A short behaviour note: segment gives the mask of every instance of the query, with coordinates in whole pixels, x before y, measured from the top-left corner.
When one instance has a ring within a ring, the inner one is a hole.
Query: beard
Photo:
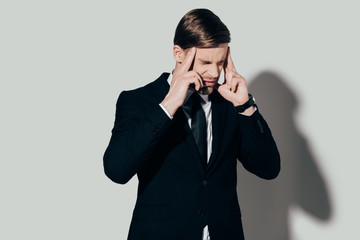
[[[214,91],[215,87],[209,86],[204,86],[206,87],[202,87],[199,91],[199,93],[205,95],[209,95]]]

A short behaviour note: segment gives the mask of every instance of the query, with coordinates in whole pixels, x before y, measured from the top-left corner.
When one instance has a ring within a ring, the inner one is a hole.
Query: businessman
[[[232,60],[229,44],[230,40],[230,32],[221,20],[212,12],[206,9],[193,9],[180,20],[175,32],[173,54],[176,63],[172,73],[163,73],[159,78],[143,87],[130,91],[123,91],[117,100],[115,121],[110,142],[103,159],[105,174],[116,183],[125,184],[136,174],[139,181],[137,198],[129,231],[128,239],[133,240],[151,239],[156,240],[200,240],[204,239],[221,240],[244,240],[241,218],[241,214],[236,191],[237,177],[236,168],[238,160],[250,172],[264,179],[274,179],[280,172],[280,158],[276,145],[269,128],[259,111],[260,106],[256,106],[254,98],[248,91],[245,79],[238,73]],[[224,72],[224,83],[218,83],[221,72]]]

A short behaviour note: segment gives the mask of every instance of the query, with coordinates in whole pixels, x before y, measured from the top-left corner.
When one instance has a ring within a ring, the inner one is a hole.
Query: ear
[[[178,45],[174,45],[173,50],[173,54],[174,58],[177,63],[181,63],[184,59],[185,55],[184,49],[183,49]]]

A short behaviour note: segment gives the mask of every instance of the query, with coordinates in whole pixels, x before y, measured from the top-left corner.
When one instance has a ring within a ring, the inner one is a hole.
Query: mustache
[[[205,81],[203,80],[212,81],[218,81],[219,79],[219,77],[215,78],[210,76],[201,76],[202,80]]]

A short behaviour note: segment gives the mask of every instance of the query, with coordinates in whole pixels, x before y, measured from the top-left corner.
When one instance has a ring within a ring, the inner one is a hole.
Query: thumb
[[[223,83],[225,84],[221,84],[218,88],[218,92],[227,100],[230,101],[230,99],[232,99],[234,94],[228,87],[226,83]]]

